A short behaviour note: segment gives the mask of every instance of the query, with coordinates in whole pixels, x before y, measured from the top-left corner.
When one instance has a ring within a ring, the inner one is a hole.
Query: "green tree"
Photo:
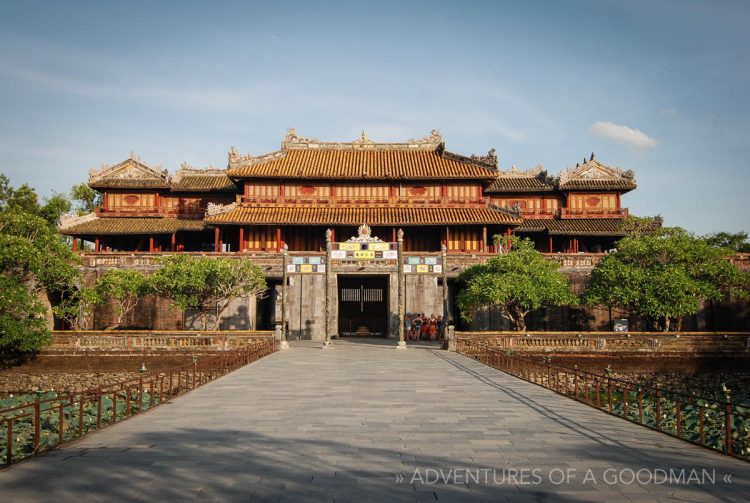
[[[38,215],[27,213],[18,205],[3,205],[0,218],[0,348],[5,353],[37,350],[48,340],[49,334],[47,330],[45,317],[46,311],[38,296],[46,294],[56,294],[66,291],[79,281],[78,259],[70,250],[52,225]]]
[[[39,213],[40,207],[38,197],[35,191],[27,184],[22,184],[21,186],[15,189],[11,189],[7,202],[7,210],[22,212],[36,215]]]
[[[67,322],[73,329],[80,330],[86,329],[89,319],[97,305],[101,304],[104,300],[99,290],[95,287],[81,287],[72,289],[63,293],[60,301],[57,305],[53,306],[53,312],[58,318]]]
[[[560,272],[558,263],[547,259],[535,249],[533,242],[527,239],[522,240],[512,236],[510,252],[492,257],[486,263],[470,266],[458,278],[466,283],[466,287],[459,293],[457,302],[465,319],[471,320],[471,311],[483,306],[496,306],[500,311],[502,316],[509,320],[515,330],[525,330],[526,326],[525,318],[529,312],[544,307],[576,304],[577,299],[571,291],[568,278]]]
[[[152,293],[151,279],[139,271],[131,269],[110,269],[101,277],[97,280],[95,289],[99,297],[103,299],[108,299],[112,301],[117,318],[115,327],[118,328],[122,327],[126,316],[134,310],[138,303],[143,297]]]
[[[208,328],[208,320],[211,312],[215,310],[221,313],[232,299],[259,296],[268,289],[261,269],[248,260],[177,255],[162,258],[162,268],[156,271],[152,276],[153,285],[158,295],[170,299],[175,306],[183,311],[190,309],[198,310],[204,330]],[[217,327],[219,319],[214,319],[213,328]]]
[[[626,235],[636,237],[658,234],[661,230],[663,226],[663,217],[659,215],[652,217],[638,217],[630,214],[622,223],[622,228]]]
[[[616,252],[602,259],[593,270],[582,300],[588,305],[617,306],[639,314],[651,320],[656,330],[665,331],[675,328],[679,330],[680,320],[685,316],[697,313],[703,301],[718,301],[729,297],[746,298],[750,277],[731,264],[727,259],[732,254],[730,250],[709,245],[704,239],[698,238],[680,228],[661,228],[658,232],[637,236],[627,236],[618,242]]]
[[[732,233],[724,232],[719,232],[702,237],[711,246],[726,248],[738,253],[750,253],[750,242],[748,242],[748,234],[745,232]]]
[[[0,354],[5,355],[21,352],[27,352],[36,351],[49,342],[50,335],[46,325],[45,315],[46,311],[44,306],[32,290],[12,276],[0,274]]]
[[[53,193],[52,196],[44,198],[44,203],[40,205],[39,198],[34,189],[27,184],[24,184],[17,188],[13,188],[5,175],[0,174],[0,210],[5,211],[11,211],[39,216],[43,218],[48,222],[55,225],[59,222],[60,217],[71,209],[71,203],[65,194]]]
[[[48,222],[54,225],[58,224],[61,216],[71,210],[71,203],[65,194],[54,193],[51,197],[44,199],[44,204],[39,209],[38,214]]]
[[[72,186],[70,193],[71,198],[76,204],[76,210],[80,216],[81,215],[93,212],[97,206],[102,205],[102,197],[100,193],[92,189],[85,183]]]

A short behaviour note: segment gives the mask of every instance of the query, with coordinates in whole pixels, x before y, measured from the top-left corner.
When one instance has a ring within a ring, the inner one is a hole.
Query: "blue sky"
[[[17,2],[5,0],[0,6],[0,169],[16,185],[27,181],[45,195],[86,180],[88,169],[122,161],[133,149],[143,161],[175,171],[183,160],[197,167],[224,166],[230,146],[255,155],[277,149],[288,126],[302,135],[327,140],[353,140],[363,128],[374,141],[403,140],[440,130],[450,151],[469,155],[497,148],[502,169],[542,164],[554,174],[594,151],[601,162],[636,171],[639,188],[623,200],[638,215],[663,214],[668,225],[680,225],[698,233],[749,230],[750,86],[750,2],[705,1],[395,2]]]

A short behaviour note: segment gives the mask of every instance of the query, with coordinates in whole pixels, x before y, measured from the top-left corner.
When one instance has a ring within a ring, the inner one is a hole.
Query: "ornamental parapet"
[[[723,333],[719,332],[563,332],[556,331],[540,332],[482,331],[456,332],[456,339],[478,342],[513,352],[562,354],[560,353],[621,353],[730,354],[734,356],[747,356],[750,352],[750,333],[746,332]]]
[[[159,262],[162,257],[173,255],[187,255],[249,260],[261,268],[267,276],[276,277],[281,276],[282,260],[281,252],[267,251],[247,252],[161,252],[114,252],[84,253],[80,255],[84,268],[135,268],[150,269],[159,267]],[[607,254],[570,254],[557,253],[544,255],[549,259],[559,262],[563,272],[588,272]],[[397,260],[369,261],[363,259],[335,262],[334,267],[336,273],[379,272],[386,273],[397,271]],[[447,253],[447,276],[454,277],[468,267],[485,262],[496,254],[490,253]],[[404,252],[405,257],[416,256],[441,258],[440,252]],[[314,255],[325,255],[321,252],[294,251],[289,253],[290,257]],[[750,255],[745,261],[750,266]]]

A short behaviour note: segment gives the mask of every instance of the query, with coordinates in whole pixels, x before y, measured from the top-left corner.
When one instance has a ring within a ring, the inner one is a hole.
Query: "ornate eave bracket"
[[[95,220],[98,218],[95,213],[90,213],[83,215],[79,215],[74,212],[69,212],[61,215],[58,226],[58,229],[62,231],[77,225]]]
[[[221,204],[209,202],[207,205],[206,216],[209,217],[227,213],[237,208],[237,203]]]

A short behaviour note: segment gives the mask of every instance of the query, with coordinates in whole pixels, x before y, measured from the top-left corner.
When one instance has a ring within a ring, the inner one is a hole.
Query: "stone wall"
[[[310,274],[290,276],[288,315],[291,338],[321,340],[325,339],[325,275]],[[557,308],[543,309],[529,314],[526,326],[532,330],[610,330],[610,319],[628,317],[626,312],[564,306]],[[127,320],[128,327],[161,330],[200,329],[200,323],[194,313],[182,313],[164,299],[145,297]],[[687,317],[683,322],[684,330],[750,331],[750,303],[743,301],[731,301],[724,303],[707,303],[696,316]],[[449,254],[447,270],[449,279],[451,311],[450,316],[460,329],[479,330],[501,330],[509,328],[508,323],[497,310],[479,310],[470,324],[459,319],[452,303],[457,289],[456,278],[465,268],[488,259],[486,254]],[[405,288],[405,314],[443,314],[442,301],[442,287],[438,276],[425,274],[407,274]],[[348,265],[333,275],[331,319],[329,321],[334,333],[338,330],[336,278],[338,274],[380,274],[389,276],[389,335],[394,336],[398,333],[397,276],[394,264],[380,264]],[[88,284],[93,284],[97,276],[112,267],[134,268],[149,273],[158,267],[156,260],[160,254],[131,254],[103,253],[99,254],[84,254],[84,276]],[[573,290],[578,294],[584,290],[592,269],[604,254],[548,254],[549,259],[561,263],[561,269],[570,279]],[[220,316],[220,326],[225,330],[256,329],[257,299],[237,299]],[[206,255],[251,260],[265,269],[268,278],[278,282],[281,276],[281,256],[276,253],[228,253]],[[98,306],[88,328],[102,329],[114,324],[115,318],[111,305]],[[750,254],[739,254],[733,261],[740,269],[750,270]],[[630,325],[633,330],[649,328],[636,316],[629,316]],[[275,302],[277,322],[280,322],[280,295]]]

